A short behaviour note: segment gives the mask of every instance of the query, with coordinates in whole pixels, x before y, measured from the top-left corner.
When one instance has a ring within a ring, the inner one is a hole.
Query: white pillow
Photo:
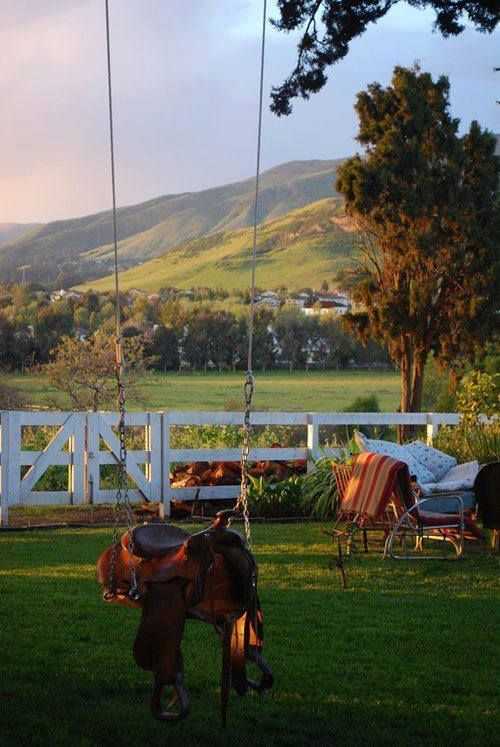
[[[424,481],[425,482],[439,482],[451,469],[457,465],[457,460],[453,457],[420,441],[415,441],[405,445],[405,447],[412,456],[420,463],[425,466],[428,471],[433,474],[433,479]]]
[[[422,490],[425,495],[431,494],[437,492],[446,492],[470,490],[473,488],[475,480],[479,471],[479,462],[473,461],[454,466],[440,481],[421,485]]]
[[[357,438],[355,433],[355,439],[357,444],[362,451],[368,451],[385,455],[404,462],[408,465],[409,471],[411,476],[415,476],[418,484],[435,482],[434,475],[410,453],[405,446],[401,446],[395,443],[382,440],[372,439],[368,439],[362,434],[358,434],[363,438]]]
[[[479,463],[477,460],[468,462],[457,465],[451,468],[442,479],[440,482],[460,481],[463,485],[463,489],[472,489],[479,470]]]

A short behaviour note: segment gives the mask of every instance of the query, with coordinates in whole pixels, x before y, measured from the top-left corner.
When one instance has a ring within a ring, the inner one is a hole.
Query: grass
[[[351,404],[356,397],[376,394],[382,411],[396,411],[399,399],[399,375],[393,372],[330,371],[326,372],[298,372],[291,374],[284,372],[256,373],[256,390],[254,404],[256,410],[309,411],[341,411]],[[223,374],[149,374],[142,379],[139,389],[139,400],[129,402],[131,410],[164,409],[239,410],[242,406],[243,373]],[[58,407],[69,410],[69,400],[49,385],[44,375],[4,376],[5,383],[15,386],[30,405]]]
[[[409,564],[383,561],[378,554],[358,555],[349,562],[347,591],[341,592],[336,574],[327,568],[331,548],[319,525],[255,525],[253,529],[254,548],[260,568],[260,588],[266,626],[266,655],[274,670],[276,685],[269,696],[231,697],[227,731],[220,730],[218,712],[219,645],[211,627],[189,621],[183,645],[187,682],[192,698],[192,713],[186,721],[173,725],[157,723],[150,717],[148,703],[151,676],[135,667],[130,653],[138,618],[137,612],[103,604],[94,579],[95,559],[110,541],[110,530],[73,530],[0,534],[0,644],[2,655],[0,742],[3,746],[34,745],[113,746],[126,744],[152,747],[175,742],[184,745],[387,745],[491,745],[499,743],[498,683],[500,679],[497,620],[500,599],[499,558],[475,551],[458,563],[429,562]]]

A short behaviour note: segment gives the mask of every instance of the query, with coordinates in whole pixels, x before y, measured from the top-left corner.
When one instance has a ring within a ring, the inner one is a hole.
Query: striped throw
[[[381,519],[394,495],[398,497],[398,503],[408,506],[412,504],[410,477],[407,464],[387,456],[370,452],[363,452],[356,457],[351,478],[347,486],[341,506],[342,513],[356,515],[365,521],[375,521]]]

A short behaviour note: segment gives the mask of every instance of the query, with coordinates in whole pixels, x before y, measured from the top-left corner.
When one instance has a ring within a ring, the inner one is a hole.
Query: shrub
[[[476,459],[482,464],[500,460],[500,405],[499,386],[500,376],[477,371],[473,371],[462,380],[457,397],[458,409],[461,415],[461,420],[458,427],[441,427],[435,440],[436,446],[456,457],[459,462],[469,461]],[[486,415],[489,419],[486,423],[481,419],[480,415]]]
[[[268,518],[298,517],[305,514],[302,501],[302,484],[303,478],[299,476],[292,476],[285,480],[277,483],[267,480],[262,477],[257,478],[250,476],[249,481],[249,510],[252,515]]]
[[[302,501],[305,512],[309,515],[323,520],[336,517],[339,502],[337,489],[333,469],[334,462],[330,458],[323,457],[315,462],[314,469],[303,478],[302,491]],[[351,457],[347,449],[339,461],[346,461]]]

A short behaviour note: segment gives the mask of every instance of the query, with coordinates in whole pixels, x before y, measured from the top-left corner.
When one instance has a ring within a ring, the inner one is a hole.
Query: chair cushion
[[[422,442],[417,440],[406,444],[405,447],[411,455],[429,471],[434,476],[434,480],[424,480],[419,482],[424,483],[439,482],[451,469],[457,465],[457,460],[453,457],[439,450],[429,446]]]
[[[457,501],[451,497],[437,496],[437,497],[426,502],[425,507],[426,512],[435,512],[443,514],[451,514],[456,513],[458,508]],[[460,491],[457,493],[462,500],[464,511],[471,511],[474,509],[476,502],[475,493],[472,491]],[[427,494],[423,494],[427,497]]]
[[[406,447],[388,441],[373,439],[369,439],[357,430],[354,435],[357,444],[361,451],[367,451],[385,455],[397,460],[405,462],[408,466],[410,475],[415,477],[419,484],[433,482],[435,476],[409,452]]]
[[[421,524],[425,527],[430,528],[438,528],[443,525],[449,525],[459,521],[459,514],[440,514],[421,510],[417,513]],[[472,517],[464,514],[464,531],[466,539],[478,539],[483,537],[482,533]]]
[[[479,471],[479,464],[476,460],[452,467],[440,481],[421,484],[422,491],[424,495],[430,495],[433,493],[470,491],[473,489],[476,478]]]

